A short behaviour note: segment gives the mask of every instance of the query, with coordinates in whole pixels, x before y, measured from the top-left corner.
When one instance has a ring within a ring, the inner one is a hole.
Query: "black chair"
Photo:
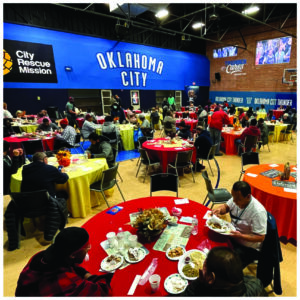
[[[31,156],[35,154],[37,152],[44,152],[45,150],[43,146],[42,140],[28,140],[30,141],[25,141],[21,142],[22,146],[22,147],[24,151],[25,156],[30,160],[31,160]]]
[[[176,197],[178,197],[178,176],[174,174],[165,173],[161,173],[159,174],[155,174],[150,176],[150,197],[152,197],[152,192],[160,191],[162,190],[166,190],[176,192]]]
[[[13,131],[18,134],[22,133],[22,132],[19,126],[12,126]]]
[[[125,199],[120,188],[116,179],[117,171],[118,173],[118,168],[119,164],[116,164],[115,166],[106,170],[102,172],[102,179],[90,185],[90,190],[93,191],[97,192],[101,192],[102,195],[108,207],[110,207],[110,206],[105,195],[104,191],[110,189],[116,185],[117,185],[119,191],[121,195],[124,202],[125,202]]]
[[[115,130],[115,131],[107,133],[108,132],[103,132],[103,129],[101,135],[101,136],[105,137],[109,140],[108,141],[112,146],[112,147],[116,145],[116,147],[120,148],[122,151],[122,145],[121,138],[119,138],[117,134],[116,129]]]
[[[254,148],[256,151],[257,147],[258,136],[254,136],[248,135],[245,138],[244,143],[239,144],[238,149],[238,153],[240,153],[240,148],[242,148],[244,154],[245,151],[246,152],[252,151]]]
[[[142,144],[146,141],[148,140],[148,138],[144,136],[138,138],[139,149],[142,148]],[[138,165],[140,161],[140,156],[137,161],[137,164],[135,165]]]
[[[177,152],[176,159],[174,162],[168,164],[167,168],[167,172],[168,172],[168,168],[174,168],[176,172],[177,177],[178,175],[177,169],[181,168],[182,169],[186,168],[186,167],[190,168],[193,177],[193,181],[195,184],[195,181],[193,171],[193,165],[191,161],[193,153],[193,150],[187,150],[189,151],[185,151]],[[180,187],[180,182],[178,178],[179,185]],[[183,173],[184,175],[184,172]]]
[[[140,169],[141,165],[142,164],[146,165],[146,170],[143,183],[144,182],[145,182],[146,175],[148,174],[148,170],[150,166],[154,166],[155,165],[160,164],[160,161],[155,161],[150,159],[146,150],[142,148],[139,148],[140,156],[140,161],[139,166],[136,174],[136,178],[138,174]]]
[[[114,165],[116,165],[116,161],[118,153],[117,149],[116,149],[112,147],[112,149],[114,157]],[[117,173],[121,180],[122,183],[123,181],[123,180],[118,170],[117,169]]]
[[[259,159],[259,154],[256,152],[246,152],[241,154],[241,162],[242,166],[239,179],[240,181],[242,176],[245,172],[244,167],[246,165],[254,164],[252,165],[258,165],[260,164]]]
[[[291,139],[293,143],[293,134],[292,134],[293,132],[292,131],[294,127],[294,124],[288,124],[286,128],[283,130],[281,130],[282,135],[283,133],[283,138],[284,142],[286,140],[287,143],[289,141],[285,138],[289,135],[291,135]]]
[[[54,120],[60,119],[60,115],[58,111],[58,107],[54,106],[50,106],[48,107],[47,108],[47,112],[50,119],[56,121]]]
[[[203,204],[204,206],[208,197],[209,201],[206,205],[207,207],[211,201],[212,203],[211,209],[212,207],[213,209],[214,204],[218,204],[225,203],[233,196],[228,192],[228,190],[223,188],[219,188],[213,189],[211,181],[208,176],[207,171],[203,171],[202,174],[206,184],[206,188],[208,193],[206,197],[203,202]]]
[[[81,133],[76,133],[74,146],[71,145],[70,144],[68,148],[73,149],[75,150],[78,155],[79,153],[79,152],[77,148],[80,147],[84,153],[84,149],[81,143]]]
[[[215,153],[217,146],[217,144],[213,145],[212,145],[209,152],[207,157],[203,158],[204,157],[198,157],[196,158],[201,159],[201,163],[203,166],[203,160],[206,160],[207,161],[211,171],[213,177],[214,175],[210,164],[210,160],[212,160],[212,158],[215,162],[216,164]]]
[[[267,125],[268,127],[268,137],[272,136],[272,141],[274,144],[275,129],[275,125]]]
[[[68,216],[66,202],[52,197],[48,194],[47,190],[38,190],[40,191],[16,193],[11,193],[11,200],[5,212],[5,221],[7,232],[8,232],[9,250],[14,250],[20,247],[19,237],[20,233],[25,237],[25,232],[23,226],[22,227],[24,217],[27,218],[36,218],[44,215],[46,216],[44,232],[44,236],[45,240],[52,240],[58,229],[63,229],[67,221],[67,214]]]

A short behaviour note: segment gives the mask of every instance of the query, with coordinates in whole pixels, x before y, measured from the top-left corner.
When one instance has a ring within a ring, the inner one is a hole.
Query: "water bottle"
[[[194,235],[197,235],[198,233],[198,220],[196,215],[193,216],[192,225],[192,229],[191,233]]]
[[[84,159],[87,160],[88,160],[88,152],[86,150],[84,153]]]

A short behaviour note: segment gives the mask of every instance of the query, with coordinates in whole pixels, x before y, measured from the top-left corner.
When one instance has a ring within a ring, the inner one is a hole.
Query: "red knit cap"
[[[68,123],[69,123],[67,119],[62,119],[60,122],[61,125],[68,125]]]

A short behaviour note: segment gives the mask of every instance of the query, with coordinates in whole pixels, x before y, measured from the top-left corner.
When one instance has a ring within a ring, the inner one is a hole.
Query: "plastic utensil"
[[[153,258],[152,262],[151,263],[147,269],[146,269],[141,278],[139,282],[139,285],[143,285],[148,281],[150,277],[155,271],[157,267],[158,263],[158,258]]]

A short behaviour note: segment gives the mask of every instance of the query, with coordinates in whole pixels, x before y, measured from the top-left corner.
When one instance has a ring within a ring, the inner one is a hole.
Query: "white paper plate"
[[[171,294],[178,294],[183,292],[186,288],[188,284],[188,281],[180,276],[180,274],[176,273],[177,274],[172,274],[167,277],[164,282],[164,287],[167,292]],[[176,278],[181,281],[182,281],[183,286],[182,289],[178,290],[174,289],[172,282]]]
[[[185,260],[185,258],[191,254],[193,252],[199,252],[205,255],[205,256],[207,255],[203,252],[197,249],[193,249],[188,251],[182,256],[181,256],[178,262],[178,270],[180,275],[184,278],[188,280],[194,280],[198,278],[198,276],[194,277],[189,277],[184,274],[182,270],[185,265],[186,265]]]
[[[141,261],[145,258],[146,254],[146,251],[142,248],[138,248],[139,253],[138,256],[138,260],[131,260],[128,255],[128,252],[126,252],[126,254],[124,256],[125,260],[129,263],[137,263]]]
[[[214,228],[210,225],[210,218],[206,220],[206,226],[210,229],[214,231],[223,235],[229,235],[231,234],[230,231],[236,231],[236,228],[230,223],[224,220],[220,219],[220,225],[225,227],[220,229],[216,228]]]
[[[173,246],[169,248],[168,248],[166,252],[166,255],[168,259],[173,260],[179,260],[182,255],[184,255],[184,254],[186,251],[184,247],[180,246]],[[183,254],[180,256],[172,257],[168,255],[169,251],[177,247],[179,247],[183,250]]]
[[[115,264],[109,264],[107,261],[107,259],[111,256],[108,256],[102,260],[101,265],[100,265],[102,270],[109,272],[113,271],[117,269],[122,265],[124,260],[122,256],[117,254],[113,255],[121,259],[120,262],[119,262]]]

